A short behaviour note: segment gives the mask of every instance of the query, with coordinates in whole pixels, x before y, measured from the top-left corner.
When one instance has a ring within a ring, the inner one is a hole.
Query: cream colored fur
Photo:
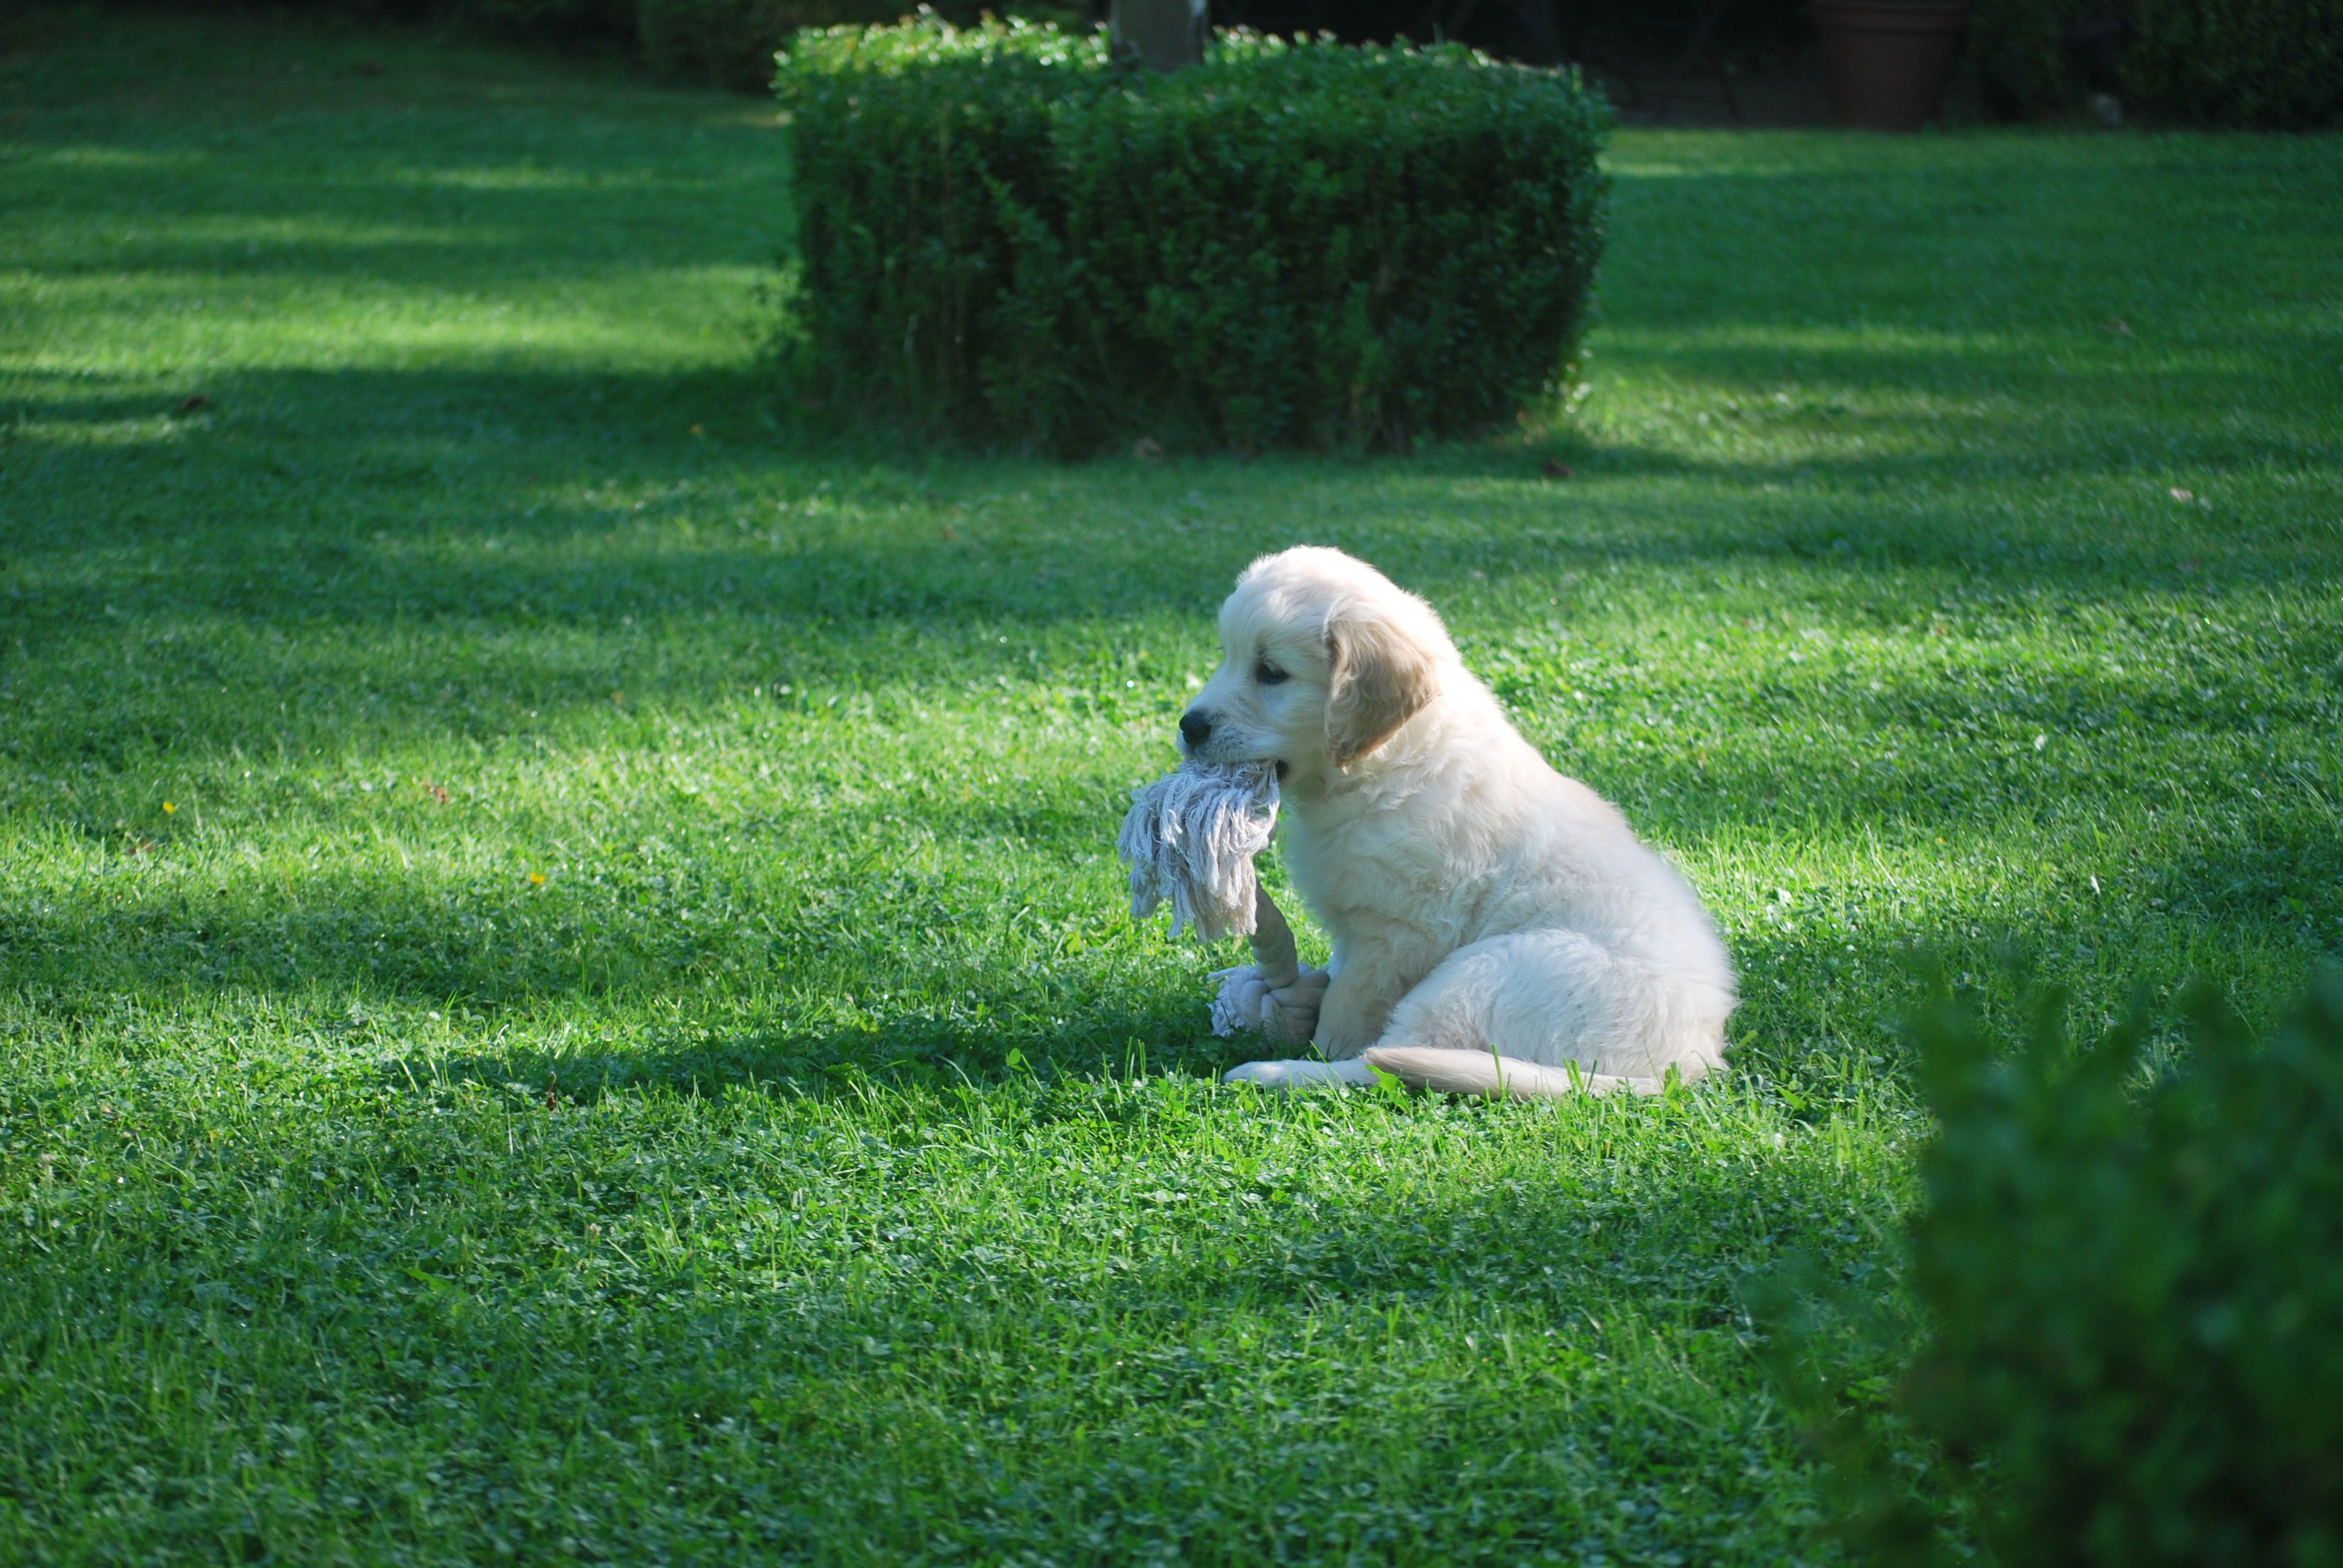
[[[1551,1096],[1621,1088],[1656,1092],[1671,1070],[1689,1083],[1723,1061],[1725,1023],[1735,1002],[1731,964],[1696,893],[1670,864],[1639,842],[1619,812],[1582,783],[1558,773],[1513,729],[1491,691],[1465,668],[1436,613],[1364,563],[1332,549],[1301,547],[1252,563],[1220,612],[1223,660],[1182,719],[1183,743],[1198,761],[1281,765],[1284,860],[1292,882],[1333,943],[1327,970],[1272,993],[1248,968],[1223,972],[1223,1010],[1266,1020],[1270,1033],[1311,1040],[1320,1060],[1253,1061],[1226,1076],[1271,1087],[1310,1081],[1372,1082],[1377,1069],[1420,1087],[1461,1093]]]

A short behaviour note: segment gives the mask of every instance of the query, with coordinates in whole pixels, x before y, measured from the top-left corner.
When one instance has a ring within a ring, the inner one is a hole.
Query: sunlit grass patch
[[[1746,1354],[1733,1282],[1794,1247],[1888,1292],[1919,1119],[1896,1023],[1914,942],[2007,1008],[2013,946],[2097,1019],[2202,974],[2260,1015],[2343,937],[2335,297],[2343,160],[2321,139],[1626,134],[1589,391],[1570,419],[1398,462],[1040,462],[815,440],[758,361],[759,299],[789,239],[770,113],[570,65],[300,25],[49,18],[0,66],[0,1557],[475,1561],[501,1554],[849,1561],[1768,1562],[1816,1554],[1805,1464]],[[1252,554],[1298,541],[1341,544],[1431,597],[1527,735],[1624,809],[1704,890],[1744,977],[1731,1074],[1663,1102],[1489,1108],[1363,1095],[1270,1101],[1210,1081],[1251,1050],[1205,1031],[1212,952],[1131,923],[1110,840],[1129,787],[1170,766],[1172,721],[1215,657],[1210,611]]]

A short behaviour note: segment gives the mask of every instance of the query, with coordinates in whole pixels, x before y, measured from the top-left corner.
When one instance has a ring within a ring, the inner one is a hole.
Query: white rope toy
[[[1248,1027],[1292,1040],[1311,1034],[1329,973],[1300,964],[1294,939],[1282,913],[1260,883],[1252,861],[1268,844],[1275,825],[1279,796],[1273,763],[1222,766],[1184,763],[1179,770],[1135,791],[1118,839],[1118,853],[1129,864],[1133,919],[1145,920],[1166,899],[1172,904],[1172,935],[1188,927],[1208,942],[1234,933],[1250,936],[1256,962],[1214,972],[1222,986],[1212,1010],[1214,1034],[1225,1036]]]

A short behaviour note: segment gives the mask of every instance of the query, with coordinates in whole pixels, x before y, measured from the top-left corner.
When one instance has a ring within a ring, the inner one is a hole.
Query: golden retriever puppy
[[[1735,1003],[1734,972],[1711,920],[1684,876],[1638,840],[1618,811],[1584,785],[1557,772],[1510,725],[1493,693],[1466,669],[1437,614],[1366,564],[1331,548],[1301,547],[1260,559],[1242,574],[1219,616],[1224,659],[1179,721],[1183,750],[1206,763],[1274,761],[1282,785],[1280,831],[1291,879],[1333,943],[1327,968],[1272,993],[1251,967],[1225,971],[1216,1016],[1243,1018],[1275,1036],[1312,1041],[1322,1060],[1260,1060],[1232,1070],[1227,1080],[1281,1087],[1306,1081],[1373,1082],[1375,1068],[1416,1086],[1453,1092],[1532,1097],[1660,1088],[1670,1070],[1690,1082],[1723,1060],[1725,1024]]]

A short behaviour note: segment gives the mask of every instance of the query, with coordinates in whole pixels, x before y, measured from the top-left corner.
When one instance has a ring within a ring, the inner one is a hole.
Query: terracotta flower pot
[[[1908,0],[1812,0],[1818,41],[1835,118],[1844,125],[1886,131],[1915,132],[1935,116],[1960,50],[1968,8],[1966,0],[1916,4]]]

